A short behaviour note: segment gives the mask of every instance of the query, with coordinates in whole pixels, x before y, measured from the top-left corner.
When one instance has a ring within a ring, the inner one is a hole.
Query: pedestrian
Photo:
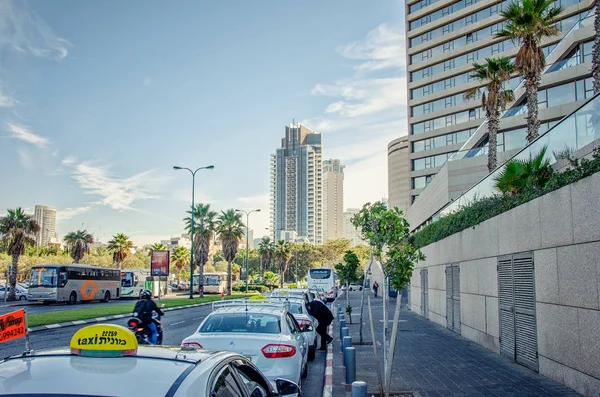
[[[333,338],[327,334],[327,329],[332,322],[334,317],[330,310],[324,303],[319,300],[315,299],[307,304],[307,308],[310,315],[316,319],[318,323],[316,330],[317,334],[319,334],[321,342],[321,346],[319,350],[326,350],[326,346],[332,342]]]
[[[374,297],[377,298],[378,294],[378,290],[379,286],[377,282],[375,281],[373,284]]]

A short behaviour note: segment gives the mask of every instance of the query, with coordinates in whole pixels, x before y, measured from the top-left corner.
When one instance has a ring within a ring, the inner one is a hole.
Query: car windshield
[[[277,334],[281,332],[280,317],[272,314],[252,313],[234,313],[214,314],[208,317],[201,327],[198,333],[216,333],[220,332],[243,333],[258,333]]]
[[[51,288],[57,286],[57,268],[42,267],[37,268],[31,268],[31,278],[30,287],[44,287]]]

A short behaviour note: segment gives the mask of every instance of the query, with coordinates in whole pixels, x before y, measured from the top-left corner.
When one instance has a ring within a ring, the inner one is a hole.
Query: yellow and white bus
[[[56,302],[67,302],[71,304],[81,301],[85,302],[96,300],[107,301],[120,298],[121,288],[121,276],[119,270],[89,265],[74,264],[68,265],[57,265],[50,264],[32,267],[28,292],[28,301],[41,301],[45,304]]]
[[[145,289],[152,291],[154,296],[158,296],[158,283],[148,279],[151,275],[150,269],[125,269],[121,271],[121,298],[139,298],[142,291]]]
[[[204,293],[212,293],[219,294],[226,291],[227,281],[227,272],[212,272],[208,273],[204,273]],[[197,293],[198,291],[198,285],[199,275],[195,274],[193,278],[193,284],[194,292]]]

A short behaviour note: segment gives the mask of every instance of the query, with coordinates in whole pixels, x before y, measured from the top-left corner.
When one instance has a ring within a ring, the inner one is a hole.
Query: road
[[[102,302],[80,303],[74,305],[70,305],[66,303],[61,303],[45,306],[40,302],[22,302],[0,303],[0,315],[13,311],[18,310],[24,307],[27,309],[28,314],[31,314],[57,311],[78,309],[87,308],[92,304],[94,308],[98,305],[108,306],[111,305],[116,305],[126,303],[131,303],[132,308],[135,304],[136,300],[127,300],[123,299],[121,300],[114,300],[106,303]]]
[[[163,318],[164,334],[164,344],[179,346],[183,339],[196,331],[199,324],[211,311],[210,305],[167,312]],[[32,348],[36,350],[63,347],[68,346],[72,335],[83,326],[75,326],[32,333],[30,337]],[[309,375],[303,384],[303,394],[313,397],[321,396],[323,387],[325,362],[325,352],[318,350],[316,359],[309,363]],[[0,344],[0,358],[22,353],[24,349],[24,338]],[[126,319],[108,321],[106,322],[116,324],[125,325]]]

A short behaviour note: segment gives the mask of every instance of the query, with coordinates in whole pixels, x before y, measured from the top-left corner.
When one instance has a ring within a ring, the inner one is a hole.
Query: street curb
[[[324,377],[325,375],[322,397],[332,397],[333,375],[333,343],[330,343],[327,347],[326,361],[325,370]],[[331,324],[328,328],[328,334],[333,333],[333,327]]]
[[[131,317],[131,312],[126,314],[121,314],[95,318],[84,320],[77,320],[54,324],[51,324],[28,328],[28,332],[32,333],[56,329],[81,325],[86,324],[96,323],[109,320],[120,319],[128,317]],[[173,307],[162,309],[166,312],[169,311],[180,310],[188,308],[201,307],[201,306],[212,305],[213,302],[206,302],[197,304]]]

